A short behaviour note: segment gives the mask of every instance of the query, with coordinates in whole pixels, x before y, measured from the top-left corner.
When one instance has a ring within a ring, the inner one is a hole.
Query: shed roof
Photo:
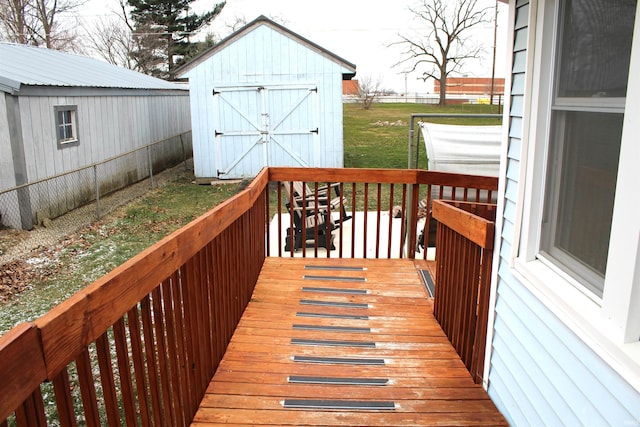
[[[295,40],[301,44],[321,55],[337,63],[346,69],[344,74],[350,79],[355,75],[356,65],[327,50],[283,26],[275,22],[263,15],[262,15],[222,40],[218,43],[179,68],[175,73],[182,78],[188,72],[218,52],[261,25],[265,25]]]
[[[92,58],[39,47],[8,43],[0,43],[0,91],[11,93],[19,93],[21,85],[33,86],[78,87],[136,89],[187,89],[179,85]]]

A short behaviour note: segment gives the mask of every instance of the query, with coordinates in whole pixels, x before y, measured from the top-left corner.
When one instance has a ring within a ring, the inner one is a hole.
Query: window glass
[[[632,37],[637,0],[568,0],[564,6],[559,54],[558,97],[624,97],[626,93]]]
[[[552,119],[552,132],[548,182],[553,188],[547,189],[541,248],[566,267],[597,295],[602,295],[612,217],[623,118],[623,114],[580,112],[555,112]]]
[[[58,137],[60,141],[69,140],[74,139],[73,135],[72,118],[72,111],[67,110],[65,111],[58,111]]]
[[[552,105],[544,205],[540,246],[542,256],[573,277],[597,296],[602,297],[606,269],[624,115],[624,98],[626,94],[636,0],[570,0],[564,3],[560,11],[555,76],[555,92]],[[601,98],[619,98],[615,103],[602,103]]]
[[[74,104],[69,106],[55,106],[56,136],[59,148],[78,145],[77,121],[76,112],[77,108]]]

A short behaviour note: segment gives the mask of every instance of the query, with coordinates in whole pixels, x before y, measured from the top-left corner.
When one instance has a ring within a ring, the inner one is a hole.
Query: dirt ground
[[[8,301],[27,288],[37,279],[42,279],[44,274],[53,274],[53,270],[41,267],[49,264],[69,245],[82,245],[82,230],[93,226],[98,221],[96,205],[91,204],[75,210],[48,222],[46,226],[38,226],[29,231],[10,229],[0,229],[0,303]],[[100,207],[101,217],[137,198],[143,196],[151,190],[151,182],[147,179],[100,199]],[[192,176],[192,168],[190,163],[179,165],[154,176],[154,186],[160,186],[186,175]]]

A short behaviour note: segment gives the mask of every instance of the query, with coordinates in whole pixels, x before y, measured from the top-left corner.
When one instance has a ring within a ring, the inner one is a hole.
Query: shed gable
[[[178,76],[191,77],[191,71],[231,47],[232,51],[237,49],[242,53],[250,52],[257,57],[256,64],[270,54],[273,63],[282,66],[287,66],[293,69],[306,66],[305,60],[307,56],[313,54],[335,64],[348,79],[352,78],[355,74],[355,65],[281,25],[263,16],[261,16],[221,41],[214,46],[186,64],[177,71]],[[302,49],[307,52],[301,56],[288,54]],[[231,72],[237,63],[227,63]],[[244,57],[239,60],[251,63],[251,58]],[[283,54],[273,56],[273,52],[280,52]]]

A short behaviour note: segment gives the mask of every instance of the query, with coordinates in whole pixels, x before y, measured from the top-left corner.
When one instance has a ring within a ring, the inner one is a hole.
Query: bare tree
[[[358,96],[362,103],[363,108],[367,110],[370,109],[375,99],[379,95],[381,84],[381,79],[379,78],[374,80],[370,75],[364,75],[358,78]]]
[[[119,18],[100,19],[91,30],[86,30],[87,41],[88,47],[104,60],[112,64],[136,70],[136,64],[131,55],[134,45],[130,30],[122,20]]]
[[[71,21],[75,19],[75,13],[82,4],[82,0],[8,0],[0,3],[0,26],[3,31],[3,37],[12,42],[46,47],[52,49],[77,51],[80,49],[77,41],[76,26]]]
[[[98,56],[111,64],[135,70],[137,70],[137,65],[131,54],[134,48],[134,43],[132,35],[132,27],[128,19],[125,0],[118,0],[118,10],[110,10],[110,16],[107,18],[102,18],[92,24],[89,28],[85,27],[84,31],[87,48],[92,52],[94,56]]]
[[[422,76],[425,81],[429,78],[433,78],[439,81],[440,85],[439,105],[446,105],[446,82],[449,75],[460,70],[465,61],[472,58],[478,58],[482,52],[482,47],[468,35],[470,29],[484,23],[490,22],[492,17],[490,13],[491,6],[481,7],[478,0],[422,0],[421,4],[414,8],[409,9],[416,17],[424,22],[426,26],[426,33],[412,37],[399,34],[400,40],[392,44],[404,45],[403,59],[397,65],[410,63],[410,69],[405,72],[410,72],[427,67]]]
[[[224,23],[225,30],[224,31],[223,37],[236,31],[248,24],[246,17],[242,14],[236,14],[231,20],[227,19]],[[287,24],[287,20],[282,17],[277,15],[268,15],[267,17],[271,20],[283,26]]]
[[[31,11],[32,8],[29,0],[7,0],[9,1],[0,3],[0,24],[1,22],[4,37],[8,41],[21,44],[29,44],[31,40],[31,33],[30,29],[35,27],[34,17]]]
[[[228,20],[224,22],[224,25],[226,29],[225,33],[232,33],[236,31],[247,24],[247,21],[245,16],[241,14],[241,15],[236,14],[231,20],[231,21]]]

